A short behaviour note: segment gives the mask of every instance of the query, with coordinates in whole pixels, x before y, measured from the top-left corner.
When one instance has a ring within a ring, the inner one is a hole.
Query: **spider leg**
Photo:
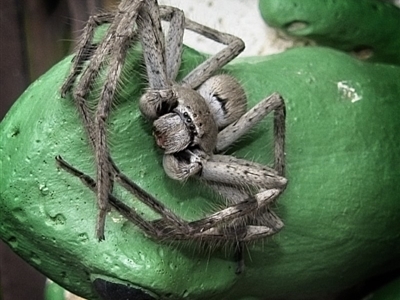
[[[115,18],[119,20],[113,30],[115,30],[111,40],[111,55],[109,65],[110,65],[105,82],[101,91],[99,101],[95,115],[95,155],[97,166],[97,195],[99,211],[96,229],[96,234],[99,239],[104,239],[104,231],[106,214],[108,210],[108,195],[113,186],[112,166],[109,161],[109,150],[106,137],[107,131],[106,125],[116,91],[118,83],[129,46],[136,38],[137,33],[133,25],[136,20],[141,2],[135,3],[122,3],[126,5],[120,5],[118,13]]]
[[[226,149],[245,134],[258,123],[267,115],[272,111],[274,111],[274,149],[275,159],[274,168],[280,175],[284,175],[284,159],[285,129],[285,107],[283,98],[278,94],[275,93],[260,102],[246,113],[237,121],[229,125],[221,131],[219,133],[216,151],[220,152]]]
[[[161,26],[160,13],[156,0],[146,1],[140,12],[140,17],[138,20],[138,24],[142,42],[144,58],[149,82],[149,90],[140,98],[139,107],[143,115],[153,121],[176,105],[177,101],[176,96],[171,88],[174,79],[177,72],[174,68],[179,69],[180,58],[172,57],[176,53],[165,49],[164,36]],[[168,43],[179,43],[181,33],[177,32],[175,36],[171,33],[168,37]],[[178,13],[176,16],[170,15],[173,28],[179,27],[180,17]],[[175,67],[171,60],[175,60],[178,65]],[[180,49],[173,49],[179,52],[180,54]]]
[[[254,162],[238,159],[232,156],[220,155],[216,155],[203,159],[197,155],[196,151],[185,150],[188,152],[183,156],[188,156],[190,159],[183,159],[175,155],[167,155],[169,166],[177,164],[179,170],[193,170],[199,163],[202,169],[195,174],[190,172],[181,176],[184,181],[186,175],[189,177],[196,174],[199,178],[209,185],[226,199],[228,207],[217,212],[200,220],[189,223],[191,227],[191,234],[193,238],[212,238],[229,240],[233,239],[241,241],[251,240],[276,233],[283,225],[281,221],[276,217],[271,219],[267,226],[262,224],[259,226],[245,226],[248,222],[247,218],[258,212],[263,211],[283,192],[287,183],[287,179],[279,175],[277,171],[273,169]],[[254,196],[252,190],[256,190]],[[174,173],[174,168],[170,169]]]
[[[228,186],[225,187],[225,192],[222,193],[226,198],[232,199],[233,197],[240,198],[233,204],[226,208],[204,218],[192,222],[188,222],[179,217],[148,193],[142,189],[121,172],[112,161],[116,176],[117,182],[126,189],[138,199],[162,216],[162,220],[154,221],[161,232],[156,235],[166,237],[164,238],[181,239],[202,238],[207,237],[214,238],[222,235],[221,231],[215,227],[223,223],[245,216],[252,211],[259,209],[273,202],[280,194],[282,190],[276,189],[265,190],[253,196],[249,196],[249,194],[231,186],[230,192]],[[262,236],[274,234],[279,226],[271,228],[260,228],[253,226],[251,231],[246,235],[246,239],[254,238],[258,238]],[[217,191],[221,192],[221,183],[209,182],[210,186],[218,185]],[[235,235],[233,229],[231,234],[227,236],[227,239],[238,239],[237,235]]]
[[[106,123],[117,86],[127,49],[129,45],[135,38],[136,32],[132,25],[136,20],[142,1],[122,1],[116,14],[104,38],[94,52],[87,67],[84,71],[73,93],[73,98],[83,121],[89,138],[89,141],[95,153],[97,165],[97,201],[99,209],[98,221],[96,227],[96,233],[99,240],[104,239],[104,226],[106,214],[108,207],[108,194],[112,187],[112,169],[110,166],[108,148],[106,138]],[[115,55],[110,58],[110,65],[109,72],[102,90],[96,112],[94,117],[87,104],[87,97],[103,64],[110,53]],[[89,37],[87,35],[82,43],[89,41]],[[67,81],[63,86],[68,86],[68,78]],[[69,78],[74,77],[71,74]]]
[[[196,221],[188,223],[176,215],[152,196],[138,186],[122,173],[115,167],[119,172],[116,177],[118,182],[140,200],[162,216],[163,219],[150,222],[145,220],[141,216],[109,192],[108,199],[111,205],[119,212],[149,235],[156,238],[183,239],[190,239],[193,237],[201,238],[204,230],[206,236],[214,236],[218,234],[214,229],[211,234],[205,232],[209,229],[223,221],[229,220],[235,217],[239,213],[246,209],[247,204],[241,203],[235,207],[228,208],[206,218]],[[96,185],[96,181],[89,176],[78,170],[65,161],[61,156],[57,156],[56,159],[58,165],[67,172],[77,177],[90,189],[96,193],[97,189]]]
[[[246,216],[250,213],[271,203],[281,194],[281,190],[277,189],[270,189],[260,192],[253,196],[246,195],[238,204],[232,204],[226,208],[221,210],[202,219],[191,222],[189,224],[191,228],[191,233],[198,235],[200,235],[207,231],[213,232],[217,226],[223,224],[228,226],[220,227],[227,230],[231,230],[235,236],[235,239],[241,240],[240,234],[237,235],[237,229],[245,226],[236,226],[227,222]],[[271,228],[266,228],[268,229],[263,231],[269,233]],[[217,190],[222,194],[221,190]]]
[[[237,204],[232,205],[206,217],[192,222],[185,222],[184,227],[177,227],[174,222],[170,222],[164,218],[153,222],[162,231],[161,235],[166,239],[179,240],[185,240],[196,239],[205,240],[246,241],[272,235],[276,233],[277,229],[272,227],[248,225],[238,226],[221,226],[237,218],[243,217],[262,206],[272,202],[280,195],[281,191],[277,189],[271,189],[255,197],[249,197]]]
[[[85,61],[89,60],[92,55],[94,50],[93,47],[95,47],[92,43],[93,38],[94,34],[96,28],[104,24],[112,22],[114,14],[110,13],[106,13],[104,14],[90,16],[88,21],[85,26],[81,39],[78,45],[78,51],[73,59],[73,64],[70,73],[64,83],[61,89],[61,93],[62,97],[65,97],[72,87],[77,77],[82,71],[82,66]]]
[[[245,160],[239,160],[232,156],[227,156],[222,160],[223,155],[216,155],[216,157],[212,156],[209,160],[203,163],[203,167],[201,173],[199,174],[200,178],[205,180],[238,186],[245,187],[251,186],[266,189],[273,188],[284,189],[287,183],[286,178],[279,176],[275,170],[265,167],[261,169],[260,168],[256,168],[249,162],[250,164],[240,163]]]
[[[187,228],[187,222],[180,218],[151,195],[141,188],[131,180],[124,174],[114,165],[114,169],[116,172],[116,179],[118,183],[134,195],[138,199],[142,202],[147,205],[156,212],[160,214],[163,218],[180,228],[184,228],[183,230],[190,231]]]
[[[195,88],[200,85],[209,78],[212,74],[237,56],[245,47],[243,41],[237,37],[226,33],[223,33],[185,18],[183,12],[173,7],[165,6],[158,7],[156,1],[147,1],[140,14],[139,25],[142,36],[143,49],[149,81],[150,88],[153,90],[165,90],[170,88],[180,67],[183,36],[184,32],[184,28],[195,32],[223,44],[228,46],[199,65],[182,80],[182,84]],[[164,36],[162,32],[160,21],[160,12],[163,19],[170,22],[170,29],[167,38],[167,47],[164,51]],[[145,103],[141,109],[144,114],[152,119],[158,115],[151,111],[149,113]],[[152,99],[143,102],[157,102]],[[173,100],[167,104],[175,104]],[[148,106],[155,106],[154,103]]]
[[[251,214],[243,215],[243,217],[234,219],[233,222],[226,223],[224,227],[238,228],[242,228],[248,224],[256,226],[267,227],[273,230],[273,232],[278,232],[284,225],[282,221],[273,213],[269,209],[270,204],[283,192],[281,189],[273,189],[269,190],[259,189],[255,192],[244,188],[231,185],[222,184],[218,182],[206,182],[212,188],[226,200],[226,206],[235,205],[252,198],[256,200],[257,204],[255,210],[251,211]]]
[[[235,156],[219,154],[215,154],[214,156],[213,154],[211,161],[216,162],[222,162],[228,164],[235,164],[247,167],[251,167],[251,168],[269,172],[272,174],[279,175],[277,171],[274,169],[265,165],[252,161],[235,157]]]
[[[185,238],[187,239],[189,238],[192,239],[211,240],[224,241],[247,242],[274,235],[278,232],[274,229],[263,226],[245,225],[247,226],[240,228],[233,228],[229,227],[225,228],[219,227],[214,227],[207,230]]]
[[[164,155],[164,168],[170,177],[180,180],[184,180],[195,175],[213,188],[227,200],[228,200],[227,207],[203,219],[189,223],[192,227],[192,233],[198,232],[202,232],[218,225],[247,215],[273,202],[281,193],[285,188],[287,180],[283,177],[279,176],[275,170],[259,164],[239,159],[232,156],[216,155],[209,158],[202,158],[197,155],[196,151],[185,150],[183,153]],[[254,196],[250,190],[250,186],[257,191]]]
[[[167,76],[164,40],[164,36],[161,25],[159,8],[156,0],[145,0],[140,11],[140,16],[138,19],[138,25],[141,37],[143,48],[143,52],[148,78],[150,88],[154,90],[160,90],[169,88],[172,84]]]
[[[93,115],[87,104],[87,97],[97,76],[113,46],[114,36],[117,28],[127,4],[131,6],[131,10],[137,10],[141,2],[139,1],[130,1],[124,0],[119,6],[119,12],[113,17],[113,21],[110,25],[104,38],[95,50],[91,57],[89,64],[84,70],[82,75],[75,89],[72,94],[75,104],[84,123],[85,128],[89,137],[89,141],[93,149],[95,149],[95,139]],[[84,38],[81,44],[87,44],[89,39],[84,34]],[[69,86],[67,82],[71,79],[67,79],[63,86],[63,88]],[[75,63],[80,59],[76,59]],[[71,71],[72,74],[75,71]]]
[[[166,58],[167,74],[169,79],[174,80],[178,73],[181,63],[181,58],[183,43],[183,38],[185,26],[185,17],[183,11],[174,7],[164,6],[160,6],[160,10],[161,18],[166,21],[170,23],[169,29],[166,41]]]
[[[287,183],[287,179],[279,175],[278,171],[258,163],[226,155],[215,155],[211,157],[207,163],[203,164],[203,169],[200,175],[202,179],[207,180],[210,186],[227,200],[228,204],[239,203],[250,197],[251,194],[256,199],[258,206],[247,216],[251,219],[244,221],[239,219],[232,223],[241,226],[250,222],[256,225],[266,226],[272,228],[275,233],[283,227],[282,221],[268,210],[268,206],[285,190]],[[277,189],[277,196],[270,199],[269,194]],[[266,216],[265,218],[260,216]]]
[[[237,263],[236,274],[242,273],[245,268],[244,255],[244,244],[249,241],[276,234],[283,226],[282,221],[268,209],[269,204],[279,197],[282,192],[282,189],[276,189],[262,190],[253,197],[249,192],[234,185],[221,184],[220,182],[207,182],[214,190],[223,196],[227,201],[228,209],[237,208],[240,212],[235,215],[231,214],[232,219],[228,218],[214,225],[219,225],[218,227],[214,226],[197,234],[197,238],[208,239],[215,239],[219,241],[230,240],[235,242],[235,259]],[[206,227],[198,221],[190,224],[193,228],[201,224],[206,229]],[[207,217],[201,223],[211,224],[207,221]],[[267,219],[270,222],[261,222]],[[221,212],[219,212],[213,215],[219,215]],[[256,225],[251,223],[256,221]]]
[[[110,34],[112,24],[111,24],[106,36],[107,36],[99,45],[91,56],[89,64],[85,69],[75,89],[72,94],[74,101],[85,127],[91,145],[94,151],[95,149],[95,137],[93,119],[93,115],[87,104],[87,96],[101,68],[104,61],[104,57],[110,52],[110,41],[112,34]],[[74,76],[77,76],[80,71],[79,64],[83,62],[84,53],[79,56],[80,57],[75,59],[71,73],[65,82],[62,88],[62,93],[66,93],[70,87],[69,86],[75,80]],[[87,45],[89,38],[85,36],[81,44]],[[80,52],[84,52],[86,51],[80,48]],[[89,33],[93,36],[93,31]],[[115,22],[116,15],[113,23]],[[74,67],[76,63],[77,67]]]
[[[223,233],[229,237],[235,236],[235,240],[239,242],[244,242],[275,234],[283,227],[283,222],[274,214],[269,209],[269,205],[275,201],[282,193],[283,189],[279,188],[263,189],[261,188],[254,194],[248,189],[234,185],[223,184],[219,182],[207,182],[209,186],[222,196],[227,202],[228,207],[241,207],[247,203],[249,203],[248,207],[229,220],[227,219],[217,228],[213,228],[206,234],[219,235],[218,231]]]
[[[188,85],[194,89],[201,85],[205,81],[213,75],[214,73],[236,57],[244,50],[245,46],[244,42],[239,38],[230,34],[220,32],[216,30],[193,21],[185,17],[185,28],[227,46],[216,54],[207,59],[193,70],[182,80],[182,84]]]
[[[189,223],[179,217],[167,208],[160,202],[151,195],[137,185],[125,175],[119,171],[113,161],[112,164],[117,173],[116,178],[117,182],[119,183],[130,192],[139,200],[148,206],[162,216],[162,220],[150,221],[145,220],[142,216],[125,204],[109,192],[108,197],[109,203],[119,212],[130,221],[141,229],[150,236],[157,239],[164,238],[170,238],[175,239],[174,234],[183,235],[191,231]],[[90,177],[72,166],[64,160],[61,156],[57,156],[56,159],[57,164],[63,169],[69,173],[77,177],[90,189],[95,193],[97,192],[96,181]],[[167,224],[168,228],[173,228],[172,232],[168,232],[159,224]]]
[[[110,193],[109,192],[108,197],[109,202],[112,206],[129,220],[135,224],[141,229],[148,234],[153,235],[156,230],[152,224],[146,221],[137,213],[133,210],[127,206],[117,198]],[[63,169],[72,175],[77,177],[90,189],[96,193],[97,189],[95,180],[89,176],[78,170],[65,161],[61,156],[57,156],[56,159],[57,164]]]
[[[276,189],[271,189],[258,194],[254,197],[251,197],[246,194],[246,199],[217,212],[202,219],[191,222],[187,222],[179,217],[167,208],[161,203],[145,191],[138,186],[122,173],[118,171],[116,178],[119,183],[142,202],[147,205],[162,216],[163,220],[154,221],[158,224],[158,227],[164,229],[164,234],[167,236],[171,235],[175,239],[189,239],[193,236],[201,237],[203,232],[220,224],[225,223],[233,219],[243,216],[252,211],[256,208],[264,206],[274,201],[280,194],[280,190]]]
[[[179,217],[167,208],[160,202],[133,182],[125,175],[114,165],[117,172],[116,180],[142,202],[147,205],[162,216],[162,219],[154,221],[147,221],[132,209],[110,193],[108,195],[108,201],[116,210],[146,233],[156,239],[181,240],[195,239],[228,240],[241,240],[245,241],[262,237],[274,234],[276,231],[272,228],[257,226],[246,226],[238,233],[236,228],[228,227],[224,228],[216,226],[238,217],[243,216],[256,207],[258,202],[251,198],[229,207],[205,218],[191,222],[187,222]],[[97,189],[95,180],[72,166],[59,156],[56,159],[58,165],[69,173],[77,177],[90,189],[96,193]],[[269,190],[267,195],[263,195],[265,204],[272,202],[275,198],[279,196],[280,190]]]

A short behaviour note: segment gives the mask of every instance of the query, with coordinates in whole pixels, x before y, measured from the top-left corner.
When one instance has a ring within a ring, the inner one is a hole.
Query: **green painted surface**
[[[384,1],[368,0],[361,1],[357,0],[316,1],[308,0],[260,0],[259,4],[261,15],[267,23],[282,30],[288,34],[295,37],[312,39],[319,44],[347,51],[368,50],[363,53],[372,50],[373,55],[369,58],[370,61],[400,64],[400,8]]]
[[[34,83],[21,97],[1,124],[0,237],[26,260],[60,285],[85,297],[94,298],[90,278],[105,276],[125,281],[171,299],[301,299],[334,294],[367,278],[400,267],[400,200],[400,169],[399,113],[400,109],[400,67],[363,63],[337,51],[313,47],[294,49],[278,55],[238,60],[225,69],[242,81],[248,95],[250,107],[274,91],[282,93],[287,105],[287,166],[288,188],[278,201],[275,210],[287,226],[277,235],[249,246],[246,271],[240,276],[233,274],[236,266],[229,249],[210,254],[194,244],[185,246],[157,243],[144,236],[139,230],[114,211],[110,212],[106,224],[106,240],[100,243],[95,239],[94,228],[96,212],[95,196],[75,178],[56,168],[54,157],[59,155],[89,174],[94,175],[94,161],[71,99],[60,99],[59,89],[70,67],[70,58],[65,59]],[[210,192],[199,183],[190,181],[183,186],[167,178],[162,169],[162,152],[155,147],[150,125],[141,118],[137,105],[143,81],[128,69],[129,83],[121,93],[110,122],[110,142],[113,156],[123,171],[138,184],[188,220],[198,218],[210,211],[216,201]],[[237,156],[265,163],[272,162],[271,120],[266,120],[231,151]],[[157,217],[120,188],[115,193],[150,218]],[[183,69],[188,70],[204,58],[193,51],[185,50]],[[130,68],[137,70],[142,68],[133,63]]]
[[[49,280],[47,280],[46,283],[44,295],[44,300],[65,300],[66,298],[65,296],[66,292],[63,288],[54,282]]]

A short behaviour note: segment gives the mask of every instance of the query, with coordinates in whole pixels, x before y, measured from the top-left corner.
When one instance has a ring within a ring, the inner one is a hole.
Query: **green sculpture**
[[[362,1],[354,0],[327,1],[271,0],[260,0],[259,4],[261,15],[268,24],[281,30],[291,36],[302,39],[304,38],[312,40],[319,44],[351,52],[369,61],[396,64],[400,64],[400,40],[399,36],[400,20],[400,9],[387,1],[366,0]]]
[[[400,66],[365,63],[333,49],[312,47],[293,49],[274,56],[238,59],[224,70],[241,79],[251,106],[275,91],[284,97],[287,107],[287,174],[289,185],[274,209],[286,224],[280,234],[247,246],[245,273],[236,276],[232,248],[209,251],[196,244],[161,243],[150,239],[115,211],[110,211],[106,224],[106,240],[98,243],[94,233],[96,213],[95,195],[76,178],[57,168],[53,157],[60,155],[69,162],[90,175],[94,174],[93,157],[75,108],[69,99],[60,98],[59,89],[70,67],[70,56],[55,66],[27,89],[0,125],[1,172],[0,177],[0,237],[25,259],[60,285],[86,298],[95,299],[93,282],[147,295],[157,299],[314,299],[335,295],[371,277],[400,268],[400,223],[399,212],[400,144],[397,133],[400,128],[398,113],[400,109]],[[138,184],[186,219],[193,220],[213,211],[214,195],[198,182],[190,181],[183,185],[167,178],[162,169],[162,152],[156,148],[149,124],[139,115],[138,100],[145,82],[140,74],[126,72],[133,78],[121,91],[110,122],[111,153],[122,170]],[[272,157],[272,120],[266,120],[230,152],[268,165]],[[149,218],[158,217],[122,189],[116,189],[116,195]],[[182,72],[186,72],[205,57],[190,49],[185,49]],[[138,57],[133,52],[129,66],[133,70],[140,70]]]

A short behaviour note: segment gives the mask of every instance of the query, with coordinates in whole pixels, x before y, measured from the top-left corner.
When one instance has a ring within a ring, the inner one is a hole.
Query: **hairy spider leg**
[[[99,210],[96,232],[99,239],[104,239],[104,231],[106,214],[109,208],[108,203],[108,197],[109,191],[112,191],[113,181],[113,173],[112,166],[108,160],[109,154],[109,149],[106,137],[107,135],[107,120],[110,112],[117,88],[118,83],[126,57],[129,46],[137,39],[137,28],[133,25],[138,15],[138,9],[142,6],[140,2],[134,4],[132,9],[132,3],[124,3],[125,5],[120,6],[116,19],[120,21],[112,24],[110,30],[115,32],[111,36],[111,54],[108,73],[100,94],[100,98],[95,115],[95,134],[96,148],[95,155],[97,166],[97,195]]]
[[[243,115],[235,122],[229,125],[218,133],[218,137],[216,151],[220,152],[226,149],[239,139],[264,118],[272,111],[274,111],[274,169],[270,169],[257,163],[239,159],[231,156],[215,155],[211,159],[218,160],[221,165],[214,166],[212,174],[207,174],[208,165],[203,167],[202,176],[206,179],[219,179],[215,181],[210,186],[227,199],[234,200],[233,195],[237,195],[240,197],[233,203],[237,203],[248,198],[246,193],[241,191],[240,187],[247,185],[252,185],[261,186],[259,180],[267,182],[275,177],[275,183],[270,186],[281,188],[279,194],[284,191],[287,181],[284,177],[285,159],[285,120],[286,116],[284,100],[281,96],[275,93],[263,100]],[[252,227],[254,235],[247,228],[248,234],[248,240],[256,239],[258,230],[271,230],[271,235],[279,231],[283,226],[283,222],[272,212],[260,205],[255,211],[264,211],[273,222],[267,226],[264,225]],[[238,259],[238,265],[236,273],[241,273],[244,268],[243,247],[244,239],[237,241],[236,256]],[[234,168],[234,172],[227,172],[234,175],[235,178],[229,178],[228,181],[233,182],[238,181],[239,188],[235,185],[228,189],[222,185],[219,178],[226,178],[226,173],[227,167]],[[223,169],[224,176],[219,176],[217,171]],[[264,192],[262,188],[255,197],[262,195]],[[235,172],[242,175],[242,177],[235,176]],[[231,226],[237,227],[235,223]],[[265,173],[268,169],[269,174]]]
[[[170,79],[167,77],[166,64],[164,35],[162,31],[159,8],[156,0],[147,0],[140,11],[140,16],[138,19],[138,23],[143,49],[143,54],[147,72],[150,89],[155,90],[169,89],[171,85]]]
[[[73,59],[73,64],[70,73],[64,83],[61,89],[61,95],[64,99],[73,86],[77,77],[81,74],[83,64],[90,59],[94,51],[95,45],[92,43],[95,31],[98,27],[104,24],[112,23],[114,17],[114,13],[105,13],[102,14],[90,16],[84,28],[82,36],[79,43],[77,47],[78,50]]]
[[[186,18],[185,27],[190,30],[215,41],[227,45],[223,49],[203,62],[193,70],[182,80],[182,84],[188,85],[194,89],[198,87],[213,75],[216,71],[220,69],[240,54],[244,50],[245,46],[244,42],[239,38],[230,34],[220,32],[216,30],[190,20]]]
[[[185,17],[184,13],[180,9],[160,6],[160,12],[162,20],[169,22],[169,28],[168,33],[166,39],[166,65],[168,78],[173,81],[175,81],[177,75],[181,65],[181,61],[183,45],[183,40],[185,25]]]
[[[221,131],[219,131],[216,152],[221,152],[226,149],[248,132],[252,128],[257,124],[272,111],[274,111],[274,155],[275,157],[274,168],[280,176],[284,176],[284,170],[285,162],[284,158],[285,154],[285,119],[286,117],[284,101],[280,94],[274,93],[260,102],[247,112],[237,121],[229,125]]]
[[[162,216],[162,219],[154,221],[147,221],[134,210],[126,205],[116,197],[109,192],[108,197],[109,203],[120,213],[146,233],[154,238],[170,240],[209,239],[235,240],[239,237],[235,234],[228,235],[215,226],[227,222],[235,218],[243,216],[254,209],[253,201],[246,201],[229,207],[197,221],[188,222],[177,216],[156,199],[138,186],[122,173],[118,173],[116,177],[117,181],[135,196],[143,201],[151,208]],[[58,165],[67,172],[77,177],[90,189],[96,193],[96,181],[87,175],[67,163],[61,156],[57,156],[56,159]],[[243,238],[249,240],[272,234],[272,230],[268,229],[262,230],[253,226],[247,226],[247,230]],[[274,201],[279,194],[279,190],[275,189],[268,190],[269,195],[265,197],[265,201],[269,203]]]
[[[109,112],[124,59],[125,53],[127,49],[127,45],[135,39],[136,31],[132,29],[131,22],[135,22],[138,11],[142,4],[142,0],[134,1],[122,1],[104,38],[100,43],[92,55],[88,66],[84,71],[73,93],[73,98],[83,121],[89,138],[89,141],[95,153],[97,165],[97,201],[99,208],[98,220],[96,226],[96,234],[100,241],[104,238],[104,226],[106,214],[108,207],[108,193],[112,188],[112,177],[109,159],[109,153],[106,141],[105,128],[106,122]],[[110,71],[100,95],[99,104],[94,117],[88,106],[87,101],[87,97],[97,76],[105,61],[105,58],[111,53],[117,53],[111,60],[117,64],[110,66]],[[62,93],[66,93],[80,71],[81,65],[85,57],[87,57],[88,50],[80,49],[74,63],[70,74],[62,89]],[[85,31],[81,44],[88,49],[94,30],[94,25],[90,23]],[[110,21],[111,14],[106,14],[100,17],[100,21],[105,23]],[[121,26],[123,30],[121,36],[116,35],[116,31],[121,30]],[[113,52],[116,48],[117,52]]]

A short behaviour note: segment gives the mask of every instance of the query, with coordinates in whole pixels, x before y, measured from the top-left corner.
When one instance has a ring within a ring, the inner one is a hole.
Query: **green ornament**
[[[375,62],[381,62],[393,64],[400,64],[400,40],[399,36],[400,20],[400,8],[388,2],[372,0],[347,0],[325,1],[297,0],[259,0],[260,12],[266,23],[283,31],[293,37],[315,40],[318,44],[352,52],[365,59]]]
[[[153,241],[114,210],[108,214],[106,225],[106,241],[100,242],[95,238],[96,196],[76,178],[57,168],[54,158],[57,154],[92,177],[95,172],[94,159],[72,100],[60,98],[59,89],[70,68],[70,57],[63,60],[30,86],[13,107],[0,125],[1,142],[0,207],[0,237],[18,254],[58,284],[83,297],[95,299],[93,282],[140,292],[156,298],[181,299],[284,299],[317,298],[336,294],[372,276],[381,274],[400,267],[400,200],[400,168],[400,143],[397,136],[400,126],[398,115],[400,108],[400,68],[395,66],[364,63],[334,50],[312,47],[294,49],[274,56],[240,59],[224,68],[242,82],[247,93],[250,107],[273,92],[278,92],[285,98],[287,109],[287,189],[273,208],[286,224],[283,230],[273,237],[248,245],[245,272],[236,276],[232,249],[228,248],[209,252],[196,243],[186,245]],[[141,116],[137,105],[145,79],[133,72],[142,68],[135,55],[126,69],[125,85],[121,89],[109,123],[109,135],[112,155],[123,172],[139,185],[186,219],[193,220],[215,211],[216,198],[203,184],[193,180],[183,185],[168,178],[162,168],[162,152],[155,145],[150,125]],[[231,150],[234,155],[266,164],[272,161],[272,120],[268,118]],[[115,194],[150,219],[158,216],[121,188],[117,188]],[[183,58],[183,72],[187,72],[205,58],[191,49],[186,49]]]

